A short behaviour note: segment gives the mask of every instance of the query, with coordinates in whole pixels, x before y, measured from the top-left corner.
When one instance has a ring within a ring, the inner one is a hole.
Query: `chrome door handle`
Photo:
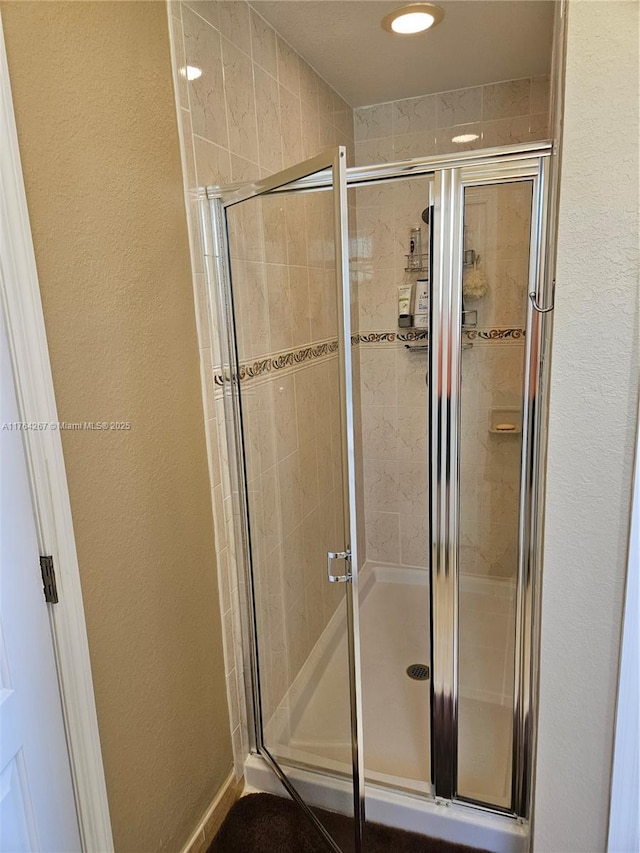
[[[345,551],[337,552],[327,552],[327,569],[329,582],[336,583],[351,582],[352,578],[351,571],[351,553],[349,549]],[[343,575],[336,575],[332,574],[332,562],[339,559],[345,561],[347,565],[347,573]]]

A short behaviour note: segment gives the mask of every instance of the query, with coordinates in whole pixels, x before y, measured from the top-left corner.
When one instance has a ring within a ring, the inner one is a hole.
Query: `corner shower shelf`
[[[422,254],[411,255],[409,254],[405,255],[406,262],[404,268],[406,272],[428,272],[428,253],[424,253]]]

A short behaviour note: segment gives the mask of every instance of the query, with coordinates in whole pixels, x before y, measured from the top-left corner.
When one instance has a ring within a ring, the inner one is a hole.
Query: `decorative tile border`
[[[338,341],[335,339],[295,350],[291,350],[274,356],[269,356],[250,363],[241,364],[239,371],[239,377],[240,381],[256,378],[274,371],[278,371],[318,359],[332,354],[338,351]],[[230,381],[230,374],[214,373],[214,385],[222,387],[225,381]]]
[[[239,381],[245,381],[263,376],[272,372],[284,370],[328,356],[338,351],[338,340],[334,339],[302,348],[288,351],[240,365]],[[375,344],[419,341],[428,340],[427,331],[408,330],[401,331],[364,332],[352,335],[351,340],[352,346],[371,343]],[[463,329],[463,339],[468,342],[493,342],[502,341],[511,342],[524,340],[526,331],[522,328]],[[223,387],[226,381],[230,381],[230,374],[224,375],[217,371],[214,375],[214,386]]]

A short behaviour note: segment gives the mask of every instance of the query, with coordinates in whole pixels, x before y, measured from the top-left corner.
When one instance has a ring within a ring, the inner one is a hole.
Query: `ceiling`
[[[438,3],[445,12],[444,20],[431,31],[409,36],[392,34],[382,29],[381,20],[385,14],[403,4],[395,0],[253,0],[252,5],[351,105],[359,106],[505,80],[546,74],[550,69],[554,3],[547,0],[442,0]]]

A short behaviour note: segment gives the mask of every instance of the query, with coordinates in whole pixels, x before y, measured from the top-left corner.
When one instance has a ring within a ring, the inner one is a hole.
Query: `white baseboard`
[[[232,771],[219,790],[187,842],[182,849],[181,853],[205,853],[234,803],[242,793],[244,785],[244,779],[237,780],[233,771]]]

